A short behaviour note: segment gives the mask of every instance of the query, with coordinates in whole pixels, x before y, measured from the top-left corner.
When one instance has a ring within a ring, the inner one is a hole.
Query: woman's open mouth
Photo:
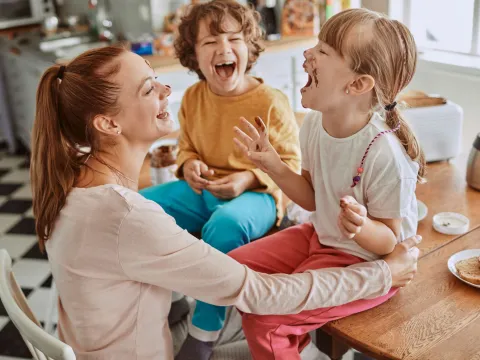
[[[230,78],[233,74],[236,68],[236,63],[232,61],[227,61],[225,62],[219,63],[215,65],[215,73],[223,79],[227,79]]]
[[[168,119],[169,115],[168,111],[164,110],[162,111],[158,114],[156,115],[157,119],[162,120]]]

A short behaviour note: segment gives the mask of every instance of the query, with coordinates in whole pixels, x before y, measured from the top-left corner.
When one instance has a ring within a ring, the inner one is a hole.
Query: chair
[[[0,249],[0,298],[10,319],[20,333],[27,346],[32,354],[33,358],[37,360],[75,360],[76,358],[72,348],[59,340],[42,329],[38,321],[31,310],[23,293],[15,279],[11,266],[11,259],[8,253],[5,249]]]

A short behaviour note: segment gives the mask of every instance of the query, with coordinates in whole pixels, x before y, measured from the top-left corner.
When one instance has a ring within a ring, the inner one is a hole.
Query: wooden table
[[[453,163],[443,162],[429,165],[428,184],[418,186],[416,197],[426,203],[430,213],[419,225],[418,231],[423,237],[423,241],[419,246],[422,251],[419,267],[419,272],[413,282],[386,303],[371,310],[326,324],[322,330],[332,336],[330,340],[324,336],[319,336],[319,347],[330,355],[332,359],[340,359],[345,351],[350,346],[377,359],[466,360],[480,360],[480,290],[464,284],[453,276],[447,268],[447,261],[450,256],[459,251],[472,248],[480,248],[480,192],[468,188],[465,182],[465,170],[466,158],[462,157]],[[462,236],[449,236],[438,233],[432,229],[432,218],[434,214],[443,211],[452,211],[461,213],[470,218],[470,232]]]

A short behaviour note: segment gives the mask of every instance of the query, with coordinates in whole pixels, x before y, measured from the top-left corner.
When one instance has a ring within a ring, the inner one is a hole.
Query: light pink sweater
[[[115,184],[83,189],[75,188],[69,195],[56,223],[51,239],[45,243],[59,295],[59,337],[73,348],[78,359],[150,359],[173,359],[172,342],[167,320],[173,290],[216,305],[233,305],[245,312],[264,314],[288,314],[321,307],[338,305],[361,298],[374,297],[385,294],[391,288],[391,275],[385,262],[379,261],[355,265],[345,269],[327,269],[292,275],[267,275],[254,272],[199,240],[177,226],[172,218],[156,203],[147,200],[137,193]]]

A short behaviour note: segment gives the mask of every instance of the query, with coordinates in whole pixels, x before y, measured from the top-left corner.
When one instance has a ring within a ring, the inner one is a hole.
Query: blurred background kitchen
[[[174,59],[173,42],[178,23],[187,6],[198,1],[194,0],[0,0],[0,135],[6,141],[9,152],[15,152],[17,147],[30,147],[30,132],[34,119],[36,87],[43,72],[53,62],[66,62],[85,50],[120,41],[127,43],[133,51],[148,58],[154,68],[160,75],[160,81],[173,85],[174,92],[170,100],[172,113],[175,118],[184,90],[196,81],[196,76],[190,74]],[[262,26],[265,30],[265,38],[268,50],[260,59],[252,73],[264,77],[267,83],[284,91],[290,98],[295,109],[301,109],[298,89],[305,83],[305,75],[302,68],[302,51],[315,43],[314,35],[318,32],[320,24],[335,13],[345,8],[361,6],[360,0],[337,1],[295,0],[244,0],[239,2],[253,6],[262,14]]]
[[[172,84],[171,111],[175,118],[184,90],[198,79],[183,69],[174,57],[173,42],[177,25],[187,6],[200,0],[0,0],[0,135],[10,152],[15,152],[18,147],[30,147],[30,131],[34,120],[36,86],[43,71],[54,62],[64,63],[88,49],[119,41],[125,41],[131,49],[149,60],[163,83]],[[252,71],[254,75],[263,77],[266,83],[283,91],[287,94],[295,111],[303,111],[298,90],[305,84],[305,74],[302,67],[304,49],[315,44],[315,37],[322,23],[331,16],[343,9],[361,6],[386,13],[408,25],[414,34],[421,54],[417,73],[410,87],[428,94],[439,94],[461,106],[465,115],[463,133],[466,137],[465,150],[472,143],[472,128],[480,108],[475,94],[479,84],[480,61],[479,8],[477,0],[461,0],[454,2],[447,0],[239,0],[253,6],[261,13],[267,50]]]

